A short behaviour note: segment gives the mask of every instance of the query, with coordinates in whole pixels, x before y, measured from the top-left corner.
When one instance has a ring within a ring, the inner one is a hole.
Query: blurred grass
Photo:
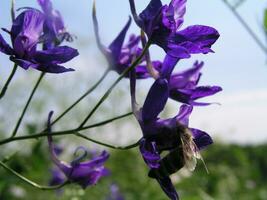
[[[267,160],[266,155],[267,149],[267,145],[249,146],[229,145],[216,143],[203,152],[203,157],[211,173],[207,174],[201,161],[193,174],[183,170],[172,177],[176,185],[177,190],[183,200],[213,199],[226,200],[236,199],[249,200],[261,200],[267,199]],[[148,170],[139,154],[138,149],[126,151],[112,151],[110,159],[107,166],[112,173],[109,177],[103,179],[95,186],[89,188],[84,191],[77,186],[72,185],[64,188],[61,192],[49,191],[41,191],[26,185],[16,178],[2,169],[0,169],[0,200],[18,200],[23,199],[32,200],[61,199],[86,200],[90,199],[105,200],[109,192],[109,187],[111,183],[116,183],[127,200],[162,200],[167,199],[162,191],[156,181],[147,177]],[[25,155],[16,154],[8,163],[12,168],[35,181],[39,183],[47,184],[50,176],[49,171],[51,167],[51,162],[47,157],[47,146],[37,142],[34,146],[32,152]]]

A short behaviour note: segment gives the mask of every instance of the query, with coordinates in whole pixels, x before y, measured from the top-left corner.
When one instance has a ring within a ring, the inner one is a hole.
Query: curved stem
[[[126,75],[133,69],[137,66],[142,59],[144,55],[145,55],[151,44],[151,41],[149,40],[143,50],[140,56],[126,69],[122,72],[122,73],[117,79],[110,87],[101,98],[95,106],[86,117],[77,129],[79,129],[83,127],[99,107],[107,98],[115,87],[125,76]]]
[[[78,137],[82,138],[89,141],[103,146],[114,149],[119,150],[126,150],[134,148],[138,146],[139,145],[139,141],[135,143],[124,147],[111,145],[109,144],[104,143],[91,138],[89,138],[89,137],[79,133],[74,134]]]
[[[71,105],[61,114],[54,120],[52,121],[51,125],[54,125],[56,123],[62,118],[73,108],[82,100],[98,87],[98,86],[105,78],[110,70],[108,69],[110,68],[108,68],[96,83],[90,88],[81,96]]]
[[[23,181],[28,184],[36,188],[43,190],[54,190],[59,189],[69,183],[70,182],[66,181],[63,183],[59,185],[53,186],[46,186],[40,185],[28,179],[17,172],[5,164],[4,162],[0,161],[0,165],[5,169]]]
[[[3,98],[7,90],[9,85],[17,70],[18,66],[17,64],[14,64],[14,66],[11,73],[8,78],[1,91],[0,95],[0,99]]]
[[[49,134],[52,136],[54,136],[67,135],[75,133],[75,132],[89,129],[101,126],[107,124],[116,120],[118,120],[126,117],[132,115],[132,112],[130,112],[123,115],[118,116],[114,118],[109,119],[98,123],[83,127],[80,129],[72,129],[63,131],[53,132]],[[37,139],[41,137],[45,137],[48,136],[49,133],[46,131],[44,131],[39,133],[30,135],[19,136],[11,138],[3,139],[5,140],[0,141],[0,145],[6,144],[14,141],[23,140],[33,139]]]
[[[236,10],[227,0],[222,0],[222,1],[229,9],[241,24],[249,34],[254,40],[257,44],[262,50],[266,55],[267,53],[267,48],[265,46],[261,41],[256,34],[250,27],[246,22]]]
[[[27,101],[21,114],[19,119],[18,120],[14,129],[12,133],[11,138],[15,137],[16,134],[21,123],[24,116],[31,101],[39,85],[45,74],[46,73],[42,72],[35,85]]]

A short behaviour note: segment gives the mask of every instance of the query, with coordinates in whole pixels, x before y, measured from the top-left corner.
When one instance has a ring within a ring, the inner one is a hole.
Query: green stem
[[[28,184],[36,188],[43,190],[54,190],[59,189],[69,183],[70,182],[66,181],[63,183],[59,185],[53,186],[46,186],[40,185],[28,179],[17,172],[11,168],[1,161],[0,160],[0,165],[5,169],[23,181]]]
[[[50,124],[53,125],[56,123],[63,117],[73,108],[82,100],[98,87],[98,86],[104,79],[107,75],[110,70],[109,68],[108,68],[96,83],[90,88],[80,97],[71,105],[61,114]]]
[[[91,142],[104,146],[112,149],[121,150],[126,150],[134,148],[138,146],[139,145],[139,141],[135,143],[124,147],[111,145],[109,144],[104,143],[91,138],[89,138],[89,137],[79,133],[74,134],[78,137],[82,138]]]
[[[21,136],[14,137],[12,138],[8,138],[1,141],[0,140],[0,145],[6,144],[14,141],[23,140],[33,139],[37,139],[41,137],[45,137],[49,135],[54,136],[67,135],[72,134],[76,132],[85,130],[101,126],[107,124],[116,120],[118,120],[126,117],[132,115],[132,112],[130,112],[123,115],[118,116],[114,118],[109,119],[98,123],[83,127],[80,129],[73,129],[62,131],[55,132],[49,133],[46,131],[41,132],[36,134]]]
[[[7,90],[10,83],[16,72],[18,67],[17,64],[14,64],[14,65],[13,69],[6,82],[1,91],[0,95],[0,99],[3,98]]]
[[[151,41],[149,40],[143,50],[140,56],[126,69],[122,72],[122,73],[117,79],[110,87],[105,93],[94,107],[89,113],[79,126],[77,129],[79,129],[83,127],[95,112],[99,107],[108,97],[117,84],[133,69],[136,67],[145,55],[151,44]]]
[[[15,127],[12,133],[11,138],[15,137],[16,134],[21,123],[24,116],[31,101],[41,81],[45,74],[46,73],[42,72],[35,85],[30,95],[22,112],[18,121],[17,122]]]
[[[229,9],[241,24],[245,29],[248,33],[254,40],[257,44],[262,50],[266,55],[267,53],[267,49],[263,43],[261,41],[256,34],[250,27],[246,22],[236,10],[227,0],[222,0],[222,1]]]

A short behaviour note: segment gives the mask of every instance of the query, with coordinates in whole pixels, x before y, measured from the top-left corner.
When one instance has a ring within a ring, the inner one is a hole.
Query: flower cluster
[[[137,14],[134,0],[129,0],[132,15],[136,25],[142,30],[140,35],[131,34],[129,40],[125,42],[126,35],[132,22],[131,16],[116,38],[107,46],[101,42],[95,4],[94,3],[92,15],[96,40],[99,49],[107,61],[108,65],[108,71],[114,71],[119,74],[118,78],[111,86],[78,128],[66,132],[77,132],[85,129],[84,125],[108,96],[119,81],[123,78],[128,78],[130,82],[130,89],[132,110],[141,128],[143,135],[138,144],[142,156],[149,169],[148,176],[157,180],[162,189],[170,199],[175,200],[180,199],[171,180],[170,176],[185,166],[190,170],[195,170],[197,159],[202,159],[199,151],[213,143],[212,138],[205,132],[189,125],[189,118],[195,106],[206,106],[211,104],[198,99],[216,94],[223,89],[218,86],[200,86],[201,70],[205,63],[196,61],[191,68],[183,71],[174,72],[176,65],[182,59],[190,58],[192,54],[205,54],[213,52],[212,45],[219,39],[219,34],[215,28],[202,25],[194,25],[181,29],[186,11],[186,0],[171,0],[169,4],[163,5],[161,0],[151,0],[147,6],[141,13]],[[32,68],[43,72],[52,73],[62,73],[74,70],[70,68],[66,68],[60,64],[68,62],[78,55],[78,50],[61,44],[66,41],[71,42],[73,38],[66,28],[62,17],[59,11],[54,9],[50,0],[37,0],[42,10],[28,7],[19,9],[19,15],[15,17],[10,30],[3,29],[11,38],[11,46],[6,41],[0,33],[0,51],[8,56],[12,62],[26,70]],[[89,161],[84,161],[87,156],[87,151],[84,147],[80,147],[74,152],[76,157],[70,164],[60,160],[58,151],[54,144],[51,119],[53,112],[50,111],[46,128],[47,134],[35,134],[36,138],[47,135],[51,159],[56,166],[52,171],[53,176],[50,182],[51,185],[58,185],[68,183],[75,183],[84,188],[97,183],[101,177],[107,176],[109,172],[104,166],[110,155],[105,150],[99,155],[93,153]],[[136,100],[136,80],[144,79],[153,78],[154,82],[150,88],[142,107],[138,107]],[[164,110],[169,98],[179,103],[180,108],[176,116],[164,119],[160,117],[160,113]],[[164,50],[165,56],[163,60],[151,60],[149,49],[150,45],[156,45]],[[3,140],[1,144],[14,140],[17,130],[35,91],[38,86],[39,81],[29,99],[11,139]],[[68,112],[95,88],[104,78],[102,79],[65,111],[56,121]],[[114,184],[111,188],[111,195],[109,199],[125,199]],[[108,147],[113,146],[90,139],[89,140]],[[106,123],[102,122],[94,126],[98,126]],[[76,156],[81,150],[82,154]],[[123,148],[113,147],[118,150]],[[106,121],[114,121],[115,118]],[[82,135],[79,132],[76,136]]]
[[[48,134],[48,141],[51,158],[56,166],[58,167],[60,171],[53,171],[54,176],[51,182],[53,185],[56,181],[58,183],[62,183],[62,179],[61,172],[67,177],[67,181],[79,184],[83,188],[96,184],[100,178],[109,174],[108,170],[103,166],[106,161],[109,157],[109,155],[105,150],[99,156],[94,154],[90,161],[82,161],[87,155],[87,151],[82,147],[77,149],[75,152],[75,155],[79,149],[83,150],[83,154],[74,159],[70,164],[65,163],[65,162],[58,159],[56,149],[53,143],[52,136]],[[47,129],[50,134],[51,132],[51,119],[53,112],[50,112],[48,118]]]
[[[160,185],[162,189],[170,199],[175,200],[179,198],[174,186],[171,181],[170,176],[184,166],[193,171],[196,165],[196,159],[201,159],[199,152],[213,142],[211,137],[205,132],[189,126],[189,118],[194,106],[200,106],[209,105],[209,103],[197,102],[198,99],[204,97],[212,95],[222,90],[219,86],[198,86],[201,75],[200,71],[203,66],[203,62],[195,62],[192,68],[179,73],[173,73],[174,68],[180,59],[189,58],[191,54],[204,53],[212,52],[211,47],[219,37],[218,32],[212,27],[197,25],[188,27],[183,30],[179,30],[183,22],[183,18],[186,8],[186,0],[172,0],[169,5],[162,5],[161,0],[151,0],[149,4],[141,14],[137,16],[135,8],[134,0],[129,0],[133,16],[138,26],[145,32],[151,43],[157,45],[165,50],[166,54],[163,62],[159,62],[159,67],[154,69],[158,71],[158,75],[155,80],[148,93],[142,108],[138,108],[136,103],[135,90],[136,74],[134,69],[130,76],[132,103],[132,107],[143,133],[143,137],[140,142],[140,151],[144,160],[150,169],[149,173],[149,177],[156,179]],[[169,98],[182,103],[178,114],[174,117],[166,119],[162,119],[158,116],[164,109]]]
[[[10,56],[10,60],[26,70],[30,68],[36,69],[40,71],[51,73],[62,73],[74,70],[71,68],[66,68],[60,65],[65,63],[79,55],[77,50],[67,46],[59,46],[63,40],[70,40],[70,35],[65,30],[63,21],[59,12],[54,10],[50,1],[51,0],[38,0],[39,3],[44,11],[42,12],[34,8],[19,9],[23,10],[14,20],[10,30],[2,29],[9,34],[12,42],[12,47],[6,42],[0,33],[0,51]],[[38,44],[43,44],[43,50],[38,50]]]

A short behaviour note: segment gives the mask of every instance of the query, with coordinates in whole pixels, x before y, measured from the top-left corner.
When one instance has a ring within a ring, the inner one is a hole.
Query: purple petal
[[[93,5],[93,9],[92,14],[94,31],[97,44],[97,45],[99,49],[108,60],[109,58],[109,53],[110,53],[108,49],[103,45],[100,38],[99,30],[98,19],[97,21],[96,11],[95,2]]]
[[[172,200],[178,200],[179,198],[179,197],[174,186],[173,185],[170,178],[169,177],[165,177],[163,178],[156,178],[160,185],[162,189],[168,197]]]
[[[4,53],[8,55],[12,55],[14,53],[12,48],[7,43],[4,39],[0,33],[0,52]]]
[[[199,80],[201,74],[200,71],[202,68],[204,64],[204,62],[200,62],[200,63],[196,61],[193,66],[193,67],[189,69],[182,72],[176,73],[171,76],[170,81],[170,89],[176,89],[191,88],[196,86]]]
[[[178,115],[176,117],[177,122],[178,122],[186,126],[188,126],[189,122],[189,117],[191,113],[193,110],[193,106],[191,106],[183,104],[180,108]]]
[[[164,108],[169,96],[169,94],[168,81],[165,79],[157,79],[152,86],[149,91],[145,101],[144,104],[142,111],[142,117],[144,122],[148,121],[155,120],[159,114]]]
[[[49,73],[58,74],[62,73],[75,71],[75,70],[71,68],[67,68],[60,65],[48,63],[44,63],[46,64],[39,64],[35,69],[39,70],[40,71]]]
[[[34,63],[30,61],[21,59],[18,59],[11,57],[10,60],[17,64],[19,66],[26,70],[31,67],[32,68],[37,69],[39,65],[39,64]]]
[[[200,86],[196,88],[195,88],[193,93],[192,94],[191,98],[194,99],[196,99],[209,96],[213,95],[223,90],[222,89],[222,88],[218,86]]]
[[[142,155],[144,160],[146,163],[151,169],[158,168],[160,167],[159,162],[161,158],[159,153],[157,152],[156,147],[156,143],[154,142],[148,142],[144,139],[143,138],[140,142],[140,151]]]
[[[181,46],[187,49],[191,54],[202,53],[207,53],[212,52],[211,47],[216,41],[219,37],[219,34],[217,30],[211,27],[199,25],[194,25],[196,26],[190,26],[185,29],[181,31],[178,31],[173,39],[173,40]]]
[[[174,19],[176,23],[176,29],[178,29],[182,24],[184,20],[183,18],[185,14],[186,10],[186,0],[172,0],[170,4],[172,7],[173,5],[174,11]]]
[[[179,59],[171,56],[167,54],[164,59],[162,66],[161,73],[161,77],[164,78],[169,79],[172,72],[177,63],[178,63]]]
[[[153,20],[157,17],[156,16],[160,14],[160,9],[161,11],[162,5],[161,0],[151,0],[147,7],[141,12],[139,16],[141,20],[137,22],[140,24],[138,24],[149,36],[152,32],[154,27],[152,25]]]
[[[49,181],[49,185],[52,186],[59,185],[63,183],[64,183],[65,179],[65,177],[63,173],[58,169],[52,169],[51,172],[52,176],[50,180]]]
[[[107,171],[103,166],[106,161],[109,158],[109,154],[105,151],[103,151],[100,156],[94,158],[93,160],[85,162],[78,163],[72,166],[72,169],[68,169],[63,171],[66,175],[71,181],[76,182],[84,188],[85,188],[90,185],[96,184],[99,179],[103,176],[104,176],[108,175]]]
[[[49,50],[37,51],[34,56],[35,61],[39,63],[46,63],[59,64],[64,63],[70,60],[79,55],[78,51],[76,49],[66,46],[58,46],[60,47],[55,47]]]
[[[205,148],[211,144],[213,143],[213,141],[211,137],[206,132],[196,129],[190,128],[190,129],[192,132],[193,138],[194,136],[194,141],[197,146],[199,150],[201,150]]]
[[[164,47],[167,54],[175,58],[179,58],[182,59],[186,58],[190,58],[190,53],[187,48],[182,46],[178,43],[171,43],[171,42],[167,44],[167,47]]]
[[[112,43],[110,44],[108,48],[109,48],[111,52],[112,58],[116,61],[118,60],[121,53],[122,46],[125,39],[126,34],[130,26],[131,22],[131,19],[130,16],[128,21],[122,30]]]
[[[20,14],[14,21],[11,29],[11,33],[14,50],[20,55],[24,55],[24,51],[30,52],[29,51],[36,46],[39,41],[39,38],[43,30],[44,17],[42,13],[39,11],[35,9],[27,9],[27,10]]]
[[[148,73],[146,65],[137,65],[139,66],[135,67],[136,71],[136,78],[138,79],[142,79],[147,78],[152,76]],[[162,63],[159,61],[152,61],[152,64],[155,70],[156,69],[158,71],[160,71],[162,66]]]
[[[44,13],[51,13],[53,10],[52,2],[49,0],[37,0],[42,9]]]

